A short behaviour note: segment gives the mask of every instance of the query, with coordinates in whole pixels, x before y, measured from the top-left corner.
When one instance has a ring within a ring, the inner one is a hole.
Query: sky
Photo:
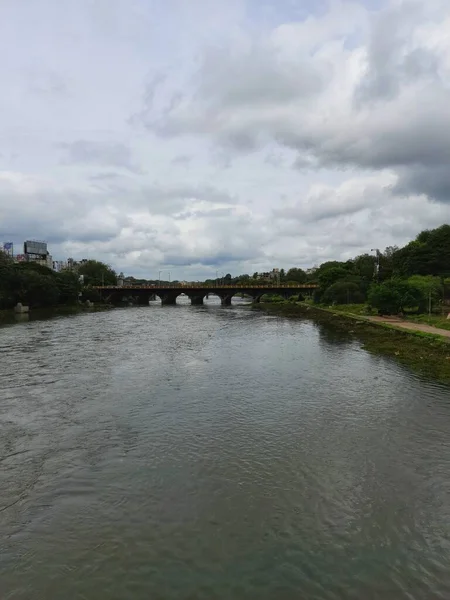
[[[76,0],[0,0],[0,241],[14,241],[17,251],[27,238],[47,241],[53,258],[99,259],[130,276],[156,278],[160,270],[170,271],[172,279],[199,280],[225,273],[238,274],[294,267],[308,268],[328,260],[345,260],[375,248],[405,244],[421,231],[450,221],[450,2],[441,0]]]

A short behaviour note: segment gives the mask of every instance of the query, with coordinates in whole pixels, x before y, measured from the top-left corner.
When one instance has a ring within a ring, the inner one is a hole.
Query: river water
[[[241,305],[222,308],[213,297],[205,307],[191,307],[181,298],[178,306],[162,308],[159,304],[17,324],[0,329],[0,596],[1,600],[318,599],[450,599],[450,388],[423,380],[389,359],[373,356],[328,327],[306,320],[271,317]]]

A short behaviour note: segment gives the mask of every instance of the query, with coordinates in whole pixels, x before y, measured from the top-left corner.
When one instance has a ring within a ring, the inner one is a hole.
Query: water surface
[[[205,307],[191,307],[181,298],[177,307],[148,306],[24,323],[0,328],[0,596],[3,600],[72,599],[331,599],[431,599],[450,598],[450,388],[421,379],[391,360],[373,356],[332,330],[307,320],[272,317],[239,305],[222,309],[212,297]]]

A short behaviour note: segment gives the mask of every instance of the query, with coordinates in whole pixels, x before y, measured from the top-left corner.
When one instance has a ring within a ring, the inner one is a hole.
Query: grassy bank
[[[271,314],[310,319],[330,331],[338,333],[341,338],[360,341],[362,347],[370,352],[380,355],[388,356],[405,365],[422,375],[432,378],[441,382],[450,383],[450,344],[448,340],[442,337],[418,332],[402,331],[385,324],[369,322],[364,319],[363,314],[338,312],[331,309],[319,308],[302,303],[285,302],[274,304],[267,303],[261,304],[259,308]]]
[[[441,329],[450,330],[450,320],[447,320],[446,314],[438,315],[431,315],[423,314],[419,315],[407,314],[403,317],[408,321],[415,323],[424,324]],[[364,304],[347,304],[345,305],[337,305],[330,309],[334,312],[344,313],[354,315],[366,316],[370,314],[374,315],[376,312],[369,313],[367,306]],[[321,307],[325,309],[329,307]]]

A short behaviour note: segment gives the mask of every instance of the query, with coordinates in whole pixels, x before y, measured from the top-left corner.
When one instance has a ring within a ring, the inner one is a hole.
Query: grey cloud
[[[408,195],[416,193],[422,193],[443,203],[450,203],[450,172],[448,164],[440,164],[433,166],[418,166],[413,169],[399,170],[399,182],[395,185],[394,190],[397,194],[404,195]]]
[[[349,51],[343,49],[320,53],[313,47],[305,54],[289,55],[286,39],[278,35],[278,46],[272,46],[269,41],[206,50],[200,68],[190,79],[191,93],[174,103],[170,99],[169,81],[165,81],[166,107],[158,113],[153,131],[163,136],[196,135],[211,139],[222,148],[240,153],[250,153],[271,141],[299,152],[295,166],[303,170],[322,168],[354,168],[368,170],[394,169],[403,181],[403,190],[416,184],[415,193],[430,193],[435,200],[446,201],[448,197],[439,186],[423,185],[414,173],[421,172],[424,180],[431,181],[437,169],[440,173],[450,160],[450,110],[450,89],[445,85],[446,62],[450,57],[444,55],[438,44],[430,44],[429,40],[448,7],[446,0],[435,0],[430,3],[408,2],[392,3],[374,17],[364,46]],[[366,69],[357,79],[353,73],[362,66],[362,51],[366,52]],[[152,119],[144,122],[152,130]]]
[[[307,62],[302,63],[298,61],[294,64],[281,56],[275,47],[268,44],[253,44],[237,56],[233,56],[223,48],[211,50],[204,55],[202,65],[194,80],[198,84],[197,93],[200,98],[208,98],[209,104],[214,110],[221,109],[227,111],[234,108],[246,106],[252,109],[259,106],[276,106],[281,102],[288,102],[319,93],[323,87],[322,75]]]
[[[193,157],[185,154],[181,154],[179,155],[178,155],[172,159],[172,163],[176,165],[186,166],[189,165]]]
[[[20,244],[28,236],[47,239],[54,257],[97,257],[128,273],[149,276],[173,262],[172,277],[192,279],[214,275],[216,268],[234,273],[266,270],[274,266],[309,266],[328,259],[345,257],[386,245],[404,243],[423,228],[437,226],[450,218],[447,167],[450,158],[448,69],[450,64],[447,26],[448,0],[371,2],[372,10],[366,10],[368,0],[344,1],[309,16],[307,5],[297,22],[286,2],[271,2],[277,12],[263,24],[261,3],[251,1],[251,14],[244,15],[245,0],[223,2],[171,0],[162,3],[82,0],[71,4],[70,20],[62,2],[28,3],[6,1],[7,21],[18,23],[0,38],[0,48],[9,60],[0,64],[2,87],[0,118],[2,166],[15,172],[0,171],[0,238]],[[135,164],[145,161],[145,174]],[[430,202],[422,193],[441,201]]]
[[[69,87],[66,78],[59,73],[53,70],[40,67],[33,67],[33,68],[25,70],[24,79],[29,91],[33,93],[42,94],[48,94],[65,95],[69,93]]]
[[[368,46],[368,59],[367,70],[361,83],[355,91],[355,99],[358,104],[365,102],[371,103],[376,101],[393,99],[400,93],[403,86],[421,79],[427,81],[438,81],[439,58],[425,47],[411,47],[411,41],[414,36],[414,30],[424,17],[424,7],[415,2],[407,2],[387,9],[375,17]]]
[[[122,168],[135,172],[139,169],[133,164],[132,153],[131,149],[127,145],[117,142],[78,140],[74,142],[61,144],[61,146],[66,152],[64,159],[65,164],[103,165]]]

